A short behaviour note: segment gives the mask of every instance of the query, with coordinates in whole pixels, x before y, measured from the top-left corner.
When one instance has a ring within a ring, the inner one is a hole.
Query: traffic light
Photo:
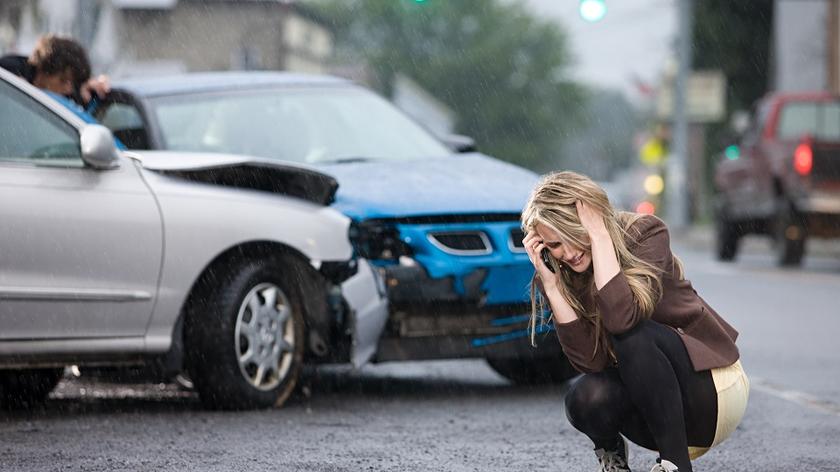
[[[580,0],[579,8],[579,12],[582,18],[587,21],[592,23],[600,21],[605,16],[607,9],[605,0]]]
[[[658,206],[660,202],[661,196],[665,188],[665,183],[662,175],[657,171],[653,171],[644,178],[643,187],[646,195],[644,200],[639,203],[635,209],[637,213],[648,214],[655,214]]]
[[[724,153],[728,160],[735,160],[739,159],[740,155],[740,150],[738,145],[733,144],[729,146],[725,149]]]
[[[635,208],[636,213],[654,215],[656,211],[656,206],[652,202],[648,201],[643,201],[637,205],[636,210]]]
[[[646,177],[643,184],[645,191],[649,194],[655,196],[660,195],[664,190],[665,185],[664,180],[661,175],[657,174],[651,174]]]

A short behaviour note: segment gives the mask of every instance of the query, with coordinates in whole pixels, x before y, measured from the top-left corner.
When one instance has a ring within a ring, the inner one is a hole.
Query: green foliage
[[[627,168],[637,163],[637,154],[633,144],[634,133],[643,126],[643,122],[636,108],[626,100],[622,93],[612,90],[601,89],[592,91],[587,105],[582,113],[582,123],[579,130],[571,136],[565,146],[565,154],[562,167],[583,173],[597,180],[611,180],[615,171]],[[553,168],[561,167],[554,162]]]
[[[748,109],[768,91],[771,71],[770,60],[774,0],[700,0],[694,2],[693,55],[693,69],[721,69],[727,79],[727,117],[735,110]],[[707,162],[704,179],[706,188],[712,189],[714,163],[723,149],[733,144],[735,140],[727,120],[707,126],[706,134]]]
[[[375,88],[387,96],[395,74],[401,73],[411,78],[456,112],[458,118],[457,131],[474,137],[482,151],[535,169],[548,159],[555,161],[565,135],[577,124],[585,95],[581,87],[570,81],[567,76],[570,58],[565,35],[557,25],[531,17],[521,4],[496,0],[427,0],[421,3],[410,0],[321,0],[317,5],[321,13],[334,21],[339,58],[343,62],[365,61],[372,68]]]
[[[747,109],[767,91],[769,82],[771,39],[773,24],[773,0],[704,0],[695,2],[695,20],[693,34],[693,69],[721,69],[727,78],[728,86],[727,106],[729,110]]]

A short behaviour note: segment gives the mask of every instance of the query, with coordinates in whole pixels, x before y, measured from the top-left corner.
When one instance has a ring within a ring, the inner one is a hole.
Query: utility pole
[[[693,26],[693,12],[694,0],[677,0],[678,28],[678,69],[675,83],[672,146],[672,150],[667,162],[667,188],[666,199],[668,220],[673,227],[684,228],[689,224],[688,217],[688,184],[687,173],[688,151],[688,118],[686,102],[688,78],[691,70],[691,42]]]
[[[840,93],[840,0],[828,0],[828,7],[829,12],[828,17],[827,50],[828,48],[827,71],[827,82],[829,91],[836,94]]]

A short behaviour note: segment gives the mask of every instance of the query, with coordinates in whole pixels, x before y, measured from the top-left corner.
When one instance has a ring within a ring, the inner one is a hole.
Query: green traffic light
[[[731,160],[735,160],[739,159],[740,155],[740,150],[738,145],[732,145],[728,146],[725,150],[724,153],[727,159]]]
[[[580,14],[583,19],[589,22],[597,22],[605,17],[607,9],[605,0],[580,0],[579,9]]]

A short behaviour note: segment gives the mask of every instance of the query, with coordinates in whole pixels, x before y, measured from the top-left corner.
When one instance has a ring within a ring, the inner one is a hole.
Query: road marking
[[[836,416],[840,416],[840,405],[816,397],[807,393],[788,389],[772,383],[764,379],[758,378],[750,378],[751,388],[778,398],[782,399],[813,409]]]

